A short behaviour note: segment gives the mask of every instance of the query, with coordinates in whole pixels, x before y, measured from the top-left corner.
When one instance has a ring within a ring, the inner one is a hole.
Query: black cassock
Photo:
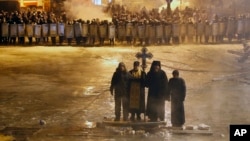
[[[162,70],[158,71],[160,72],[149,71],[146,77],[146,84],[148,88],[148,93],[147,106],[146,113],[150,120],[153,121],[157,121],[158,117],[161,121],[164,121],[165,117],[165,101],[168,96],[167,87],[168,89],[168,79],[166,73]]]
[[[185,119],[184,102],[186,94],[186,90],[185,81],[181,78],[171,78],[169,81],[169,86],[171,101],[171,120],[172,126],[181,126],[185,123]]]

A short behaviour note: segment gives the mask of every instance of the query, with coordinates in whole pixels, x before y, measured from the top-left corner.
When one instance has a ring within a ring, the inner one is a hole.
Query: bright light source
[[[190,3],[188,2],[183,2],[183,0],[182,1],[180,0],[174,0],[171,4],[171,9],[173,10],[177,8],[178,6],[179,8],[182,7],[183,8],[190,5]],[[160,12],[162,9],[163,8],[167,9],[165,8],[167,8],[167,4],[165,4],[159,7]]]
[[[98,5],[102,5],[102,0],[92,0],[93,4]]]

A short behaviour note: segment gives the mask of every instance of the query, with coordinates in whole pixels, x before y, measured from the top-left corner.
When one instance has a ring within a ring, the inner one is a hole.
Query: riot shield
[[[152,25],[146,24],[145,27],[145,38],[149,38],[150,36],[150,26]]]
[[[65,25],[65,32],[66,38],[74,38],[74,29],[73,25]]]
[[[51,23],[50,26],[49,30],[50,32],[49,31],[50,37],[56,37],[57,35],[57,24],[53,23]]]
[[[245,32],[246,34],[250,34],[250,19],[245,19],[245,23],[244,26]]]
[[[87,37],[89,33],[88,34],[89,31],[88,24],[82,24],[82,35],[83,37]]]
[[[37,38],[41,38],[41,34],[42,26],[40,25],[34,25],[34,37]]]
[[[235,21],[234,20],[230,20],[227,22],[227,26],[226,33],[228,35],[234,35],[235,33]]]
[[[97,37],[97,25],[95,24],[90,24],[90,36],[93,37]]]
[[[183,23],[181,24],[180,25],[180,36],[186,36],[187,34],[187,24]]]
[[[156,28],[156,38],[163,38],[163,25],[157,25]]]
[[[212,34],[212,26],[209,24],[205,24],[205,32],[204,30],[205,36],[211,36]]]
[[[75,37],[81,37],[82,35],[82,28],[81,23],[75,23],[74,25],[74,29]]]
[[[18,37],[24,37],[25,35],[25,24],[19,24],[17,25],[18,29]]]
[[[1,26],[1,36],[4,37],[8,37],[9,35],[9,24],[7,23],[2,23]]]
[[[165,38],[169,38],[171,36],[172,26],[170,25],[165,25],[164,29],[165,33]]]
[[[237,33],[240,34],[244,34],[244,29],[245,31],[244,26],[244,20],[243,19],[239,19],[237,22]]]
[[[133,38],[137,38],[138,36],[138,29],[136,24],[133,25],[132,34]]]
[[[118,33],[118,39],[123,39],[125,36],[125,26],[123,25],[118,25],[117,31]]]
[[[115,38],[115,25],[109,25],[109,26],[108,30],[109,28],[108,33],[109,39],[111,39]]]
[[[65,24],[63,23],[58,23],[58,31],[57,29],[58,33],[58,36],[65,36]]]
[[[32,24],[26,24],[25,28],[26,26],[26,36],[29,37],[33,37],[34,33],[33,27],[34,28]]]
[[[48,37],[49,31],[49,25],[47,24],[42,24],[42,36],[44,37]]]
[[[198,36],[202,36],[204,33],[205,27],[204,23],[197,23],[197,32],[196,32]]]
[[[156,34],[156,29],[154,25],[151,25],[150,28],[149,32],[150,30],[150,38],[155,38]]]
[[[178,37],[180,34],[180,24],[176,23],[175,22],[172,26],[173,33],[173,37]]]
[[[145,26],[143,25],[138,25],[138,37],[141,39],[145,37],[145,32],[144,32],[145,30]]]
[[[219,35],[224,36],[226,32],[226,23],[224,22],[220,22],[219,25]]]
[[[107,36],[107,26],[105,23],[104,25],[100,25],[99,28],[100,37],[102,38],[106,38]]]
[[[133,24],[131,23],[127,23],[126,26],[126,36],[130,37],[131,35],[132,37]]]
[[[219,35],[219,23],[213,23],[212,26],[212,35],[215,36]]]
[[[194,36],[195,34],[195,28],[194,24],[191,24],[191,23],[187,25],[187,35],[190,36]]]
[[[10,37],[17,37],[17,24],[10,24]]]

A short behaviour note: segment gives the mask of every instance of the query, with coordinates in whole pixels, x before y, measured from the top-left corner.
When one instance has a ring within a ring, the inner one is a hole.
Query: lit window
[[[102,4],[102,0],[92,0],[92,2],[96,5],[101,5]]]

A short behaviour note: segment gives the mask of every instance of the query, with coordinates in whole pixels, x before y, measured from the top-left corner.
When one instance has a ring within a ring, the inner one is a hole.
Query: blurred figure
[[[72,26],[69,27],[68,30],[69,34],[67,34],[65,34],[69,36],[65,38],[67,38],[68,45],[72,45],[71,44],[73,40],[73,34],[70,34],[71,33],[73,33],[73,29],[73,21],[68,21],[68,23],[66,24],[71,25],[72,25]],[[67,33],[67,32],[66,31],[66,33]]]
[[[185,122],[185,121],[184,102],[186,94],[186,87],[184,79],[180,78],[179,76],[179,72],[178,70],[174,70],[172,74],[173,74],[173,79],[172,77],[169,81],[169,86],[171,102],[171,122],[173,127],[182,127]]]
[[[65,26],[63,21],[61,21],[63,20],[59,21],[58,25],[58,31],[59,29],[58,33],[59,39],[59,45],[63,45],[63,44],[64,41],[65,37],[64,33],[65,35],[64,30]],[[63,26],[59,26],[59,25],[61,25]],[[62,29],[61,30],[61,28],[62,28]]]
[[[110,45],[114,46],[115,44],[115,31],[116,33],[115,24],[114,26],[113,22],[110,22],[108,26],[108,36],[110,44]]]
[[[151,122],[154,122],[158,120],[159,117],[160,121],[164,121],[165,117],[165,101],[168,97],[169,95],[167,90],[168,86],[168,79],[166,73],[161,68],[161,62],[159,61],[153,61],[150,70],[147,74],[146,79],[146,86],[148,87],[148,91],[147,108],[146,113]]]
[[[122,62],[120,62],[115,72],[114,72],[112,77],[110,89],[111,95],[113,95],[113,91],[115,92],[114,96],[115,102],[115,121],[120,121],[121,111],[121,106],[123,109],[123,120],[126,121],[128,120],[128,106],[129,102],[128,97],[128,83],[130,78],[131,78],[129,73],[127,71],[125,64]]]

